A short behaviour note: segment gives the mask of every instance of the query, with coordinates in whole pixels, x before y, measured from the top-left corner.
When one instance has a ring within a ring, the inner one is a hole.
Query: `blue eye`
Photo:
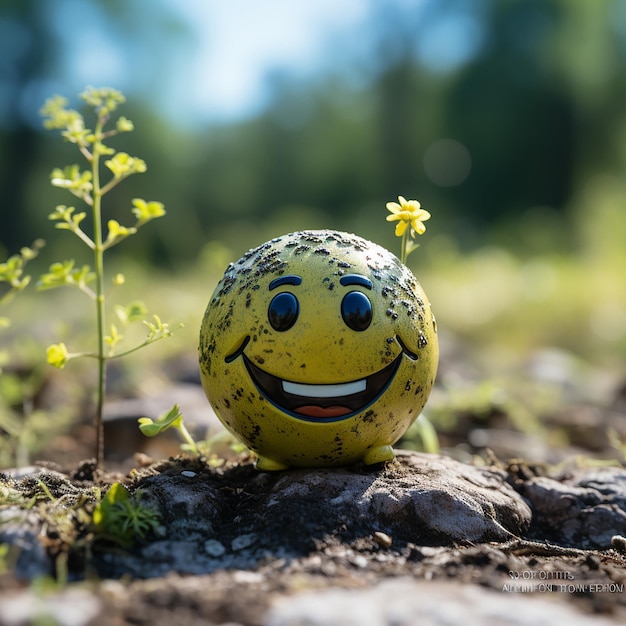
[[[369,326],[372,319],[372,306],[370,301],[364,293],[357,291],[353,291],[346,294],[343,299],[341,305],[341,311],[342,317],[347,326],[353,330],[358,331],[365,331]]]
[[[287,330],[293,326],[296,321],[299,314],[299,303],[296,297],[292,294],[288,292],[284,292],[276,295],[269,304],[268,311],[268,318],[271,325],[276,331],[282,332]]]

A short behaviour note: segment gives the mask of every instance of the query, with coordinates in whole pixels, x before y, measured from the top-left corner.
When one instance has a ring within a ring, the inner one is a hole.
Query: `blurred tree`
[[[522,216],[544,205],[559,220],[589,177],[603,171],[620,174],[626,166],[626,112],[622,106],[626,89],[626,11],[621,0],[574,2],[566,0],[431,0],[419,3],[369,1],[369,17],[354,38],[328,41],[328,62],[316,79],[299,79],[286,72],[267,74],[273,97],[263,114],[243,122],[194,128],[191,133],[155,111],[189,42],[168,11],[151,11],[145,0],[131,3],[101,0],[65,1],[53,6],[79,6],[91,20],[88,31],[97,28],[125,53],[120,86],[129,97],[129,115],[137,122],[131,152],[150,161],[148,176],[128,183],[137,196],[164,200],[169,217],[142,240],[141,253],[166,263],[195,259],[206,240],[223,239],[239,248],[258,243],[271,229],[322,226],[358,229],[361,234],[380,240],[380,219],[385,202],[400,194],[419,198],[427,208],[438,211],[431,229],[450,231],[457,240],[483,243],[506,222],[520,228]],[[12,249],[42,234],[43,215],[54,205],[45,179],[51,163],[44,140],[20,114],[26,100],[61,76],[68,36],[49,24],[50,2],[1,0],[0,34],[9,27],[13,38],[1,37],[3,98],[0,109],[2,244]],[[434,145],[458,152],[438,151],[433,167],[452,170],[464,158],[462,177],[434,176],[424,162]],[[128,207],[120,205],[114,218],[121,221]]]
[[[56,48],[49,27],[37,2],[17,0],[1,0],[0,5],[0,186],[2,196],[0,201],[2,223],[0,241],[13,250],[36,237],[24,216],[25,194],[31,174],[31,169],[41,137],[26,122],[22,114],[22,108],[31,91],[35,81],[42,80],[51,72],[56,60]]]
[[[563,208],[573,191],[576,155],[577,125],[574,96],[555,69],[548,64],[550,43],[562,27],[564,15],[570,9],[558,2],[542,0],[508,1],[490,4],[486,19],[488,36],[482,54],[461,72],[451,86],[445,103],[448,132],[467,146],[473,161],[472,175],[455,196],[469,207],[474,218],[480,218],[483,225],[501,217],[541,205]]]

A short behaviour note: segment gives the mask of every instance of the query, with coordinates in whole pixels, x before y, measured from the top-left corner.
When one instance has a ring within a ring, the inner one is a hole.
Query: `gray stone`
[[[536,477],[524,482],[521,491],[528,500],[533,510],[533,534],[547,540],[567,547],[605,549],[611,547],[613,537],[618,534],[626,535],[626,469],[615,467],[602,467],[600,468],[582,468],[558,479],[546,477]]]
[[[458,462],[448,457],[398,451],[398,462],[380,471],[359,473],[346,469],[324,469],[286,472],[275,484],[268,499],[266,517],[275,508],[285,515],[288,510],[291,520],[301,529],[311,525],[312,515],[318,525],[332,519],[335,528],[342,524],[363,535],[382,531],[392,537],[418,543],[439,543],[493,541],[503,541],[524,533],[530,522],[531,512],[527,504],[506,481],[506,473],[495,468],[472,466]]]

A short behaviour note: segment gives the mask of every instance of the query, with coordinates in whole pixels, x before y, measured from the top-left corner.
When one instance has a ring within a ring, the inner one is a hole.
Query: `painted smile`
[[[254,364],[244,353],[248,341],[244,341],[238,349],[226,358],[228,363],[241,356],[252,381],[267,400],[282,411],[298,419],[314,422],[331,422],[346,419],[366,408],[378,399],[390,384],[401,362],[403,354],[412,359],[416,356],[399,341],[402,351],[389,365],[365,378],[337,384],[307,384],[288,381],[269,374]]]
[[[251,378],[257,387],[268,400],[284,412],[300,419],[311,421],[336,421],[347,418],[365,408],[379,397],[390,383],[399,365],[402,353],[388,366],[369,377],[349,382],[336,384],[308,384],[296,383],[284,380],[267,373],[252,363],[244,354],[244,362]]]

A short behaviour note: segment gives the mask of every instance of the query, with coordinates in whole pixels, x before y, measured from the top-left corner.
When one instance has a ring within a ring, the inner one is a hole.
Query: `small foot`
[[[268,472],[285,470],[289,468],[289,466],[279,462],[273,460],[266,457],[259,456],[255,464],[256,469],[260,471],[266,471]]]
[[[369,465],[395,460],[395,454],[392,447],[389,445],[384,445],[372,449],[367,452],[362,459],[364,464]]]

